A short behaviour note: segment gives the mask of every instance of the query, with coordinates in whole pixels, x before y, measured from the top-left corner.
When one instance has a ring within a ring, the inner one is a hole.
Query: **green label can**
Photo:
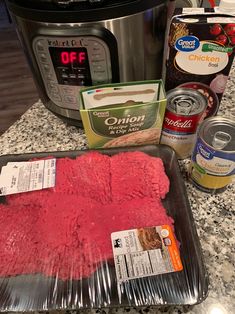
[[[235,122],[229,119],[221,117],[214,117],[204,120],[199,129],[197,141],[192,155],[190,171],[190,176],[194,184],[200,189],[206,192],[220,192],[224,190],[228,184],[232,183],[235,173]]]

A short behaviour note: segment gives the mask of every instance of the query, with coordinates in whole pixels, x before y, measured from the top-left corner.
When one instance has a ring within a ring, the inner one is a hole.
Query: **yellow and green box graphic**
[[[88,142],[89,148],[102,148],[128,146],[151,144],[155,144],[159,143],[166,106],[166,97],[164,87],[162,80],[155,80],[153,81],[143,81],[103,85],[95,86],[91,88],[86,88],[80,91],[80,112]]]

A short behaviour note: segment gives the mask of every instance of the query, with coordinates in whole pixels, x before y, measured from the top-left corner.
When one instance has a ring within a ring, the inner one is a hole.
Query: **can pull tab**
[[[212,141],[212,146],[216,149],[222,149],[227,146],[227,144],[231,141],[231,137],[228,133],[220,131],[216,132]]]
[[[189,115],[192,109],[193,105],[191,100],[189,99],[179,99],[181,100],[176,100],[175,103],[175,110],[177,114],[180,114]]]

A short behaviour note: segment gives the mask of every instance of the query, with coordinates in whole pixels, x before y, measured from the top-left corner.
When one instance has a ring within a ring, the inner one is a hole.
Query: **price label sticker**
[[[5,166],[3,166],[1,171],[0,178],[0,195],[7,195],[38,190],[54,187],[55,186],[56,164],[56,159],[46,159],[48,160],[43,160],[23,162],[10,162]]]

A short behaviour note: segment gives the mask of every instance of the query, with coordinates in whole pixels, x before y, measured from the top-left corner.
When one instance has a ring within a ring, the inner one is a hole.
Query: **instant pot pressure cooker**
[[[163,61],[163,52],[169,1],[165,0],[60,0],[8,0],[8,6],[17,27],[18,34],[25,51],[35,79],[41,99],[47,108],[74,125],[82,125],[79,111],[79,90],[83,87],[108,83],[156,79],[160,79]]]

